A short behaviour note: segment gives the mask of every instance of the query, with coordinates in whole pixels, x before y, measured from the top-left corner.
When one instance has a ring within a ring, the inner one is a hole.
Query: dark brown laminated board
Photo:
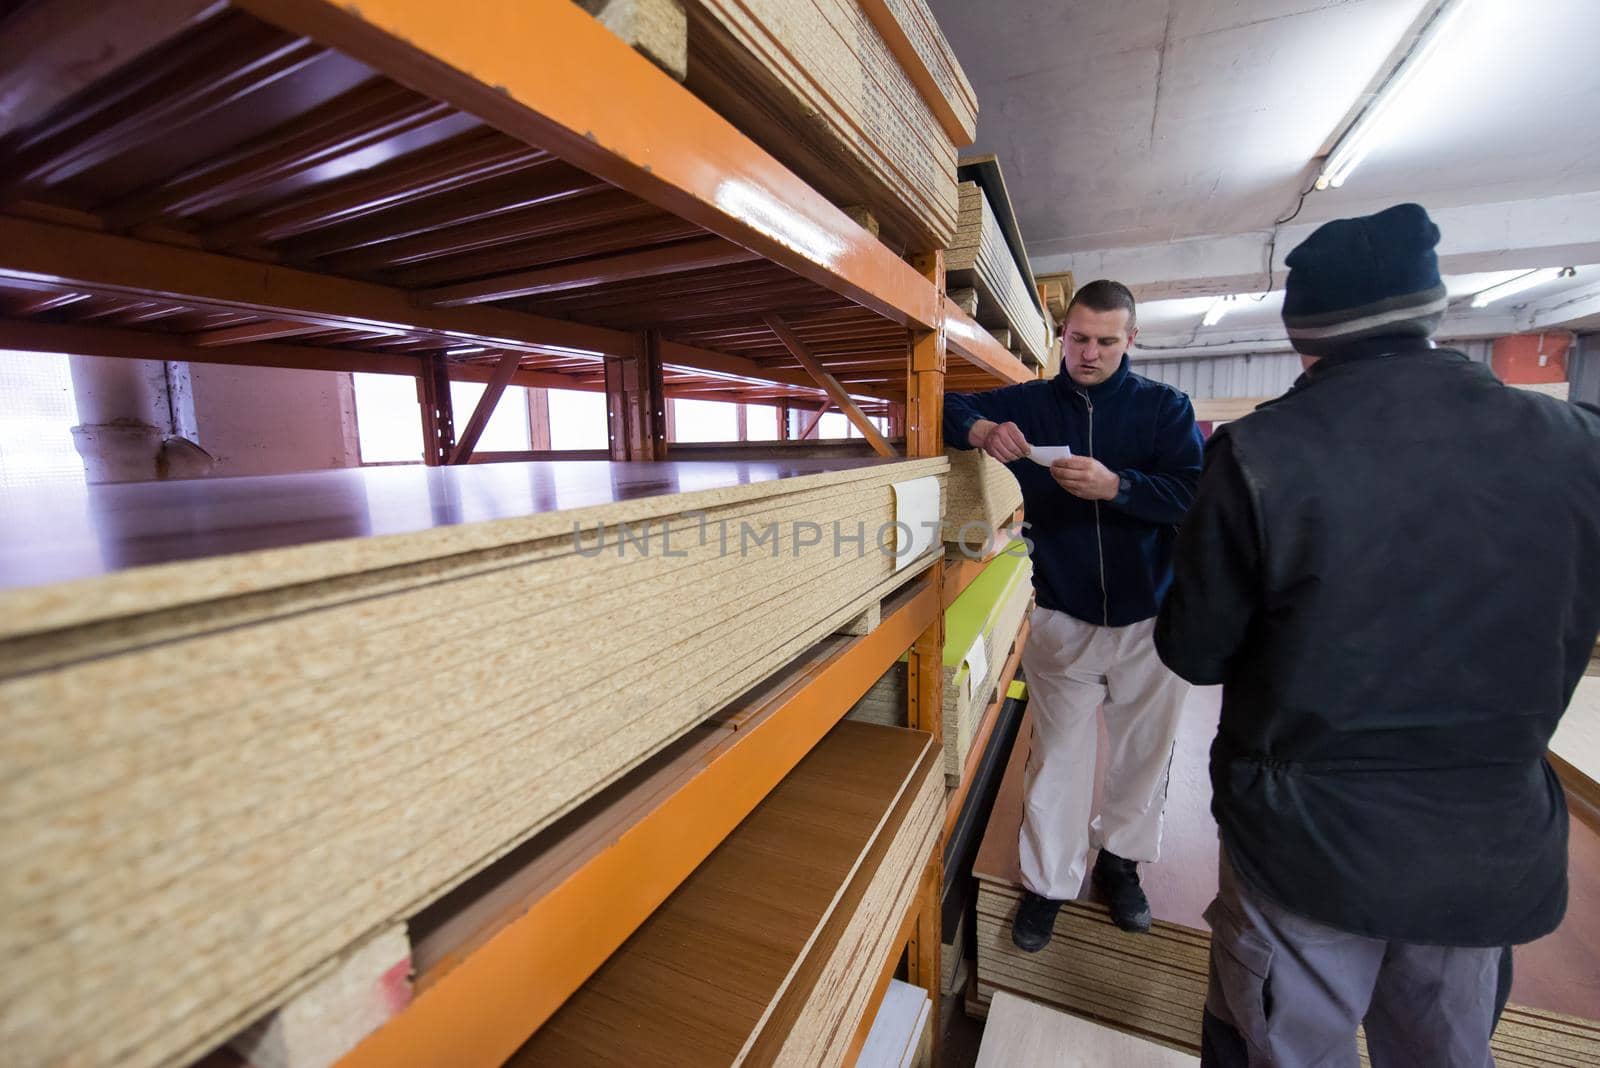
[[[934,755],[928,734],[845,721],[832,731],[533,1038],[507,1064],[516,1067],[552,1064],[699,1066],[740,1062],[780,1002],[838,910],[849,899],[852,879],[869,865],[875,848],[890,841],[915,795],[919,768],[925,777]]]

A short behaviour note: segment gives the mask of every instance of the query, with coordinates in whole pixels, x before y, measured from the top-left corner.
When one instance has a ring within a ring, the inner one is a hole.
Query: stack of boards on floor
[[[41,489],[0,518],[0,779],[6,823],[0,929],[9,956],[0,987],[0,1044],[17,1063],[137,1066],[185,1062],[243,1029],[320,977],[340,956],[405,919],[594,794],[934,562],[940,548],[933,536],[915,561],[877,551],[876,531],[937,521],[946,460],[621,464],[574,462],[439,468],[371,468],[256,478]],[[861,555],[800,534],[835,523],[868,532]]]
[[[1195,1056],[1050,1008],[1043,1004],[1001,990],[992,997],[976,1068],[1190,1068],[1199,1062]]]
[[[1011,927],[1022,893],[1017,845],[1024,773],[1031,745],[1031,719],[1022,726],[973,871],[978,880],[976,981],[967,1005],[969,1013],[986,1015],[999,994],[1012,993],[1191,1054],[1199,1051],[1201,1017],[1206,995],[1210,934],[1200,914],[1217,891],[1216,828],[1209,814],[1210,793],[1205,770],[1206,749],[1217,724],[1217,691],[1196,690],[1186,710],[1174,757],[1161,862],[1140,867],[1156,921],[1148,935],[1122,933],[1087,890],[1060,910],[1050,945],[1038,953],[1024,953],[1011,942]],[[1600,984],[1585,946],[1593,946],[1600,916],[1600,840],[1593,828],[1574,820],[1571,844],[1571,906],[1561,929],[1518,952],[1511,1000],[1492,1042],[1498,1065],[1532,1068],[1579,1068],[1600,1063]],[[1106,756],[1102,735],[1100,761]]]
[[[957,227],[956,152],[976,136],[977,98],[924,0],[738,0],[583,0],[583,5],[621,36],[657,61],[702,100],[840,207],[865,209],[893,246],[920,251],[948,247]]]
[[[565,1064],[682,1066],[739,1065],[830,1066],[844,1064],[875,987],[935,847],[943,819],[944,793],[937,752],[926,732],[847,722],[837,725],[511,1060],[510,1068]]]
[[[1012,542],[986,565],[981,573],[946,610],[942,692],[943,710],[944,770],[948,785],[958,785],[982,717],[995,697],[1007,659],[1026,618],[1033,597],[1031,563],[1020,540]],[[850,719],[895,726],[905,725],[907,709],[906,664],[901,660],[880,678],[849,713]]]

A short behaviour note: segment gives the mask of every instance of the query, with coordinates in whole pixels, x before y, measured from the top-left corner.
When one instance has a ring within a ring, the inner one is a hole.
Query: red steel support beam
[[[426,290],[417,294],[416,300],[425,306],[448,307],[483,303],[594,287],[618,282],[679,273],[752,261],[759,258],[756,254],[717,238],[700,240],[504,275]]]
[[[423,370],[418,379],[418,389],[424,438],[424,462],[429,466],[442,466],[448,463],[454,446],[454,429],[452,403],[446,362],[442,356],[431,355],[423,359]]]
[[[511,379],[519,368],[521,353],[509,352],[502,355],[491,375],[485,389],[461,433],[450,456],[450,464],[461,464],[469,462],[481,436]]]

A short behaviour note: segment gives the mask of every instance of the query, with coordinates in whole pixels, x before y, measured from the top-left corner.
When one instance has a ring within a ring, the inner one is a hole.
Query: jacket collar
[[[1097,402],[1117,392],[1128,380],[1131,373],[1129,356],[1125,353],[1117,369],[1103,381],[1093,386],[1083,387],[1071,379],[1064,360],[1054,380],[1058,387],[1077,394],[1087,394],[1090,400]]]
[[[1268,407],[1298,393],[1324,379],[1330,372],[1392,356],[1414,356],[1429,352],[1452,353],[1454,350],[1438,350],[1428,339],[1413,337],[1379,337],[1351,343],[1320,359],[1301,375],[1284,394],[1257,406],[1257,410]]]
[[[1329,355],[1318,360],[1306,374],[1312,376],[1321,374],[1332,368],[1358,362],[1399,355],[1412,355],[1431,350],[1434,346],[1428,339],[1416,337],[1402,336],[1398,337],[1381,337],[1359,340],[1340,347]]]

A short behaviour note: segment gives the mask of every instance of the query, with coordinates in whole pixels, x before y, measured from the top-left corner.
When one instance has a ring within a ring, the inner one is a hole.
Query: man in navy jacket
[[[1073,298],[1064,329],[1064,368],[1056,377],[984,393],[946,395],[945,438],[950,446],[980,448],[1009,467],[1023,489],[1038,606],[1023,658],[1034,725],[1019,851],[1026,894],[1014,922],[1013,937],[1019,948],[1036,952],[1048,943],[1060,905],[1079,893],[1091,844],[1100,849],[1093,875],[1119,927],[1146,932],[1152,917],[1135,866],[1158,859],[1168,774],[1179,715],[1189,687],[1161,663],[1152,644],[1153,623],[1171,578],[1170,557],[1178,525],[1192,502],[1201,469],[1202,445],[1189,399],[1179,391],[1130,372],[1127,351],[1137,333],[1135,301],[1126,286],[1105,279],[1085,285]],[[1103,708],[1111,754],[1100,812],[1092,812],[1099,712]],[[1069,446],[1073,455],[1044,467],[1028,458],[1033,445]]]

